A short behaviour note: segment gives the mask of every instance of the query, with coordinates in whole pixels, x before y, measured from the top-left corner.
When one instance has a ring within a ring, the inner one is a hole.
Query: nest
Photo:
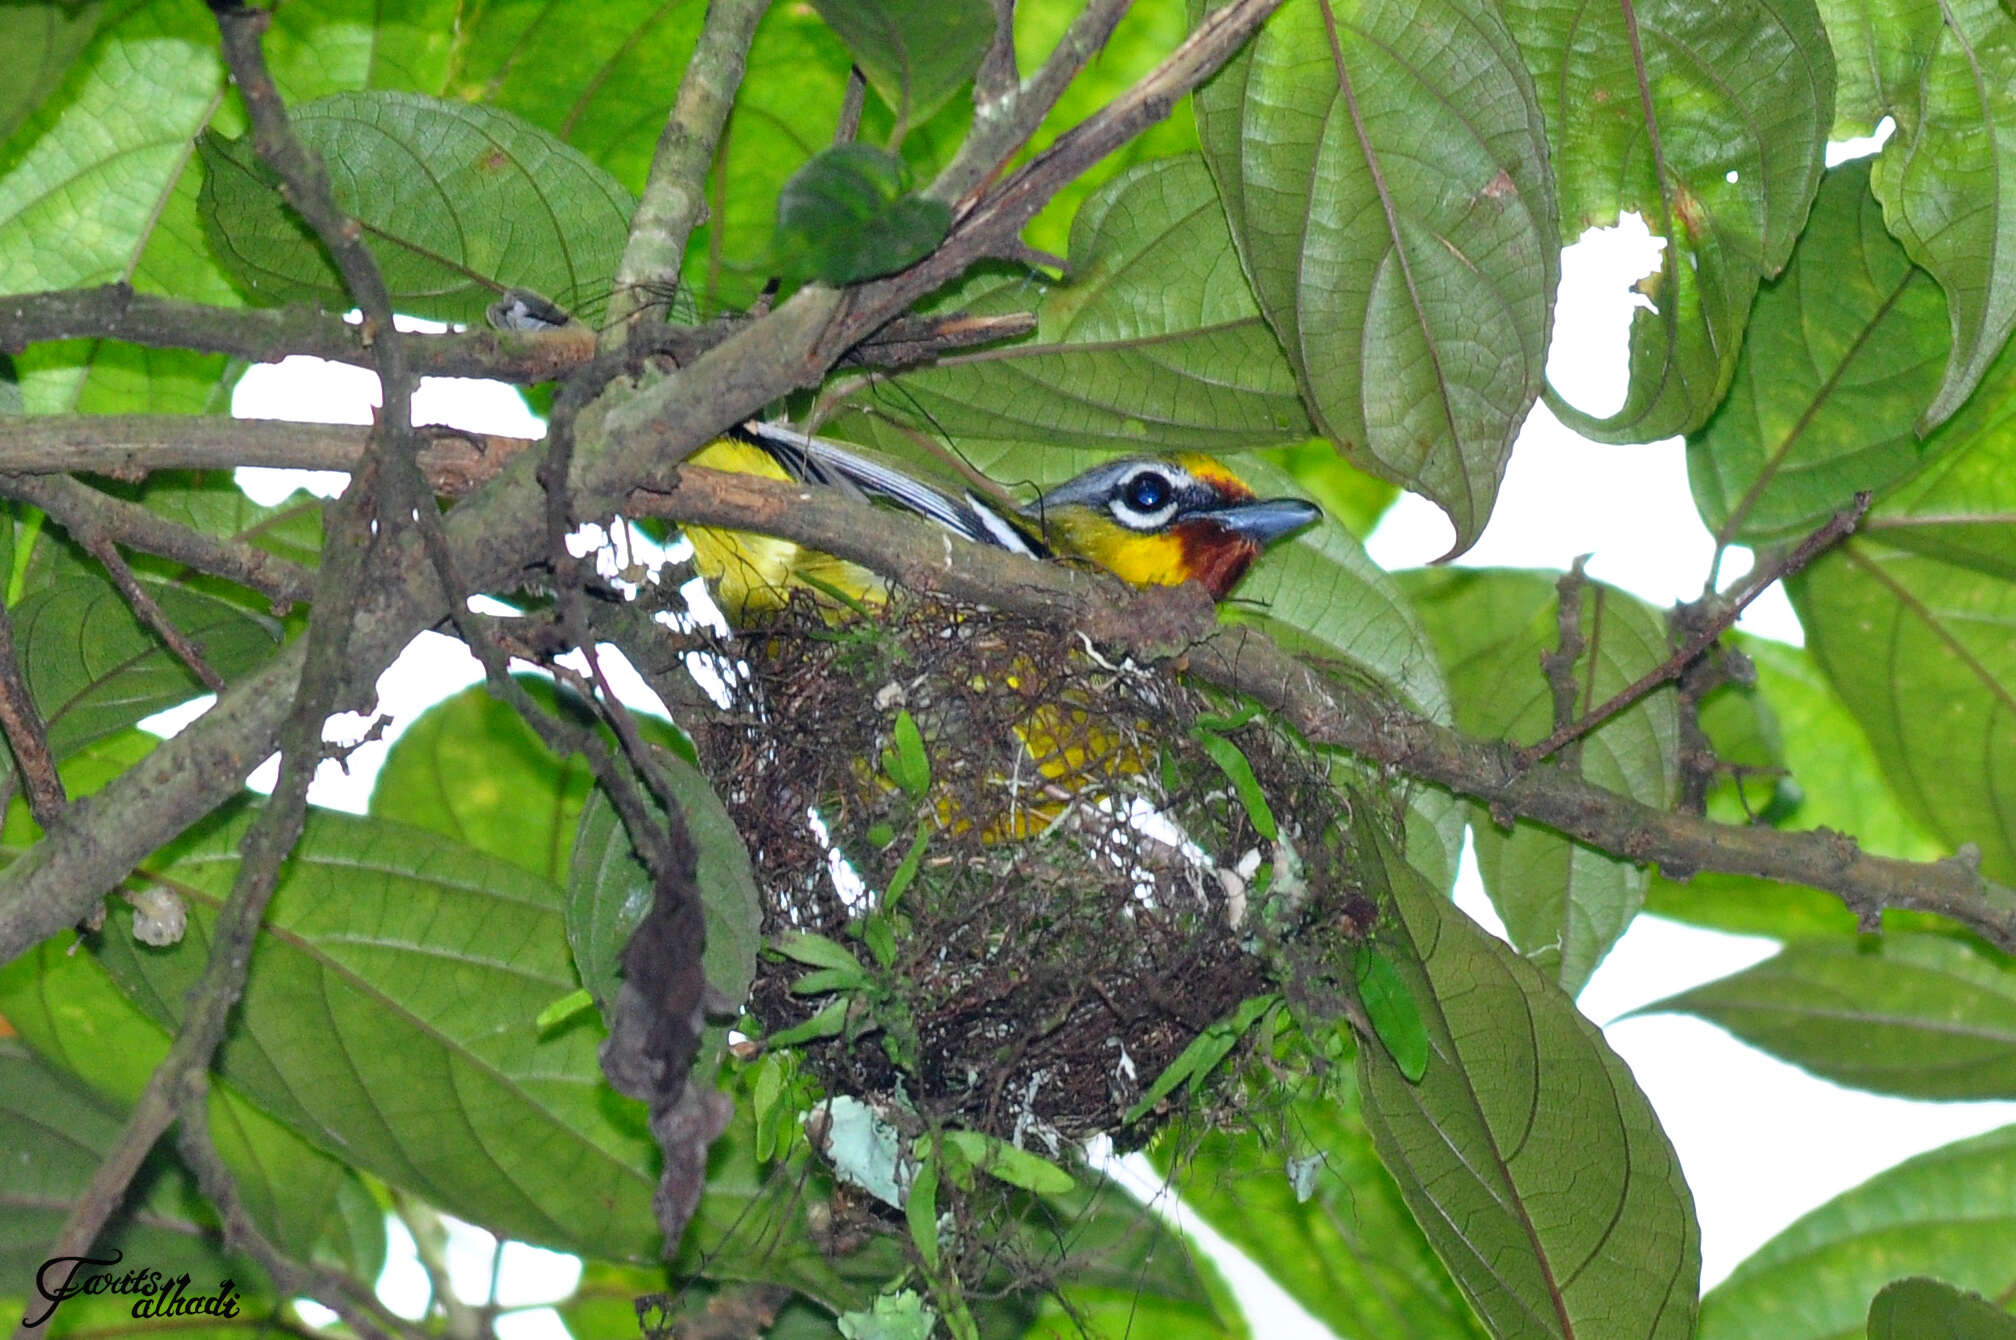
[[[811,931],[849,946],[878,982],[838,1034],[803,1043],[802,1056],[830,1093],[846,1093],[1025,1144],[1111,1133],[1124,1148],[1147,1139],[1157,1115],[1125,1120],[1157,1076],[1207,1026],[1282,979],[1282,946],[1311,926],[1361,936],[1373,917],[1347,859],[1348,806],[1324,759],[1162,671],[1106,661],[1078,636],[1000,613],[902,595],[872,619],[842,621],[805,599],[736,644],[739,717],[708,727],[699,743],[765,885],[765,936]],[[834,998],[806,988],[804,964],[765,956],[750,1004],[769,1035],[807,1022]]]

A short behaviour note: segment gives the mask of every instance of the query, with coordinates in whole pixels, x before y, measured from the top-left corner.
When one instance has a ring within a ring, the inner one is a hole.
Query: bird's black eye
[[[1151,514],[1158,511],[1168,503],[1172,493],[1171,483],[1163,474],[1150,470],[1136,474],[1125,483],[1123,498],[1128,507],[1140,513]]]

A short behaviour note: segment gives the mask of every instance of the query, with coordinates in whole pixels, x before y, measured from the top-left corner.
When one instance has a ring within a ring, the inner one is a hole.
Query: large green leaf
[[[1936,277],[1948,298],[1952,345],[1943,380],[1919,424],[1926,430],[1950,417],[1967,398],[2016,325],[2016,154],[2016,22],[1997,0],[1893,0],[1872,6],[1829,0],[1822,7],[1837,50],[1857,52],[1856,98],[1895,118],[1897,130],[1875,163],[1871,180],[1888,224],[1913,259]]]
[[[4,142],[62,82],[98,27],[107,6],[100,0],[87,3],[57,4],[11,4],[0,7],[0,142]]]
[[[1923,470],[1899,485],[1863,521],[1861,531],[1884,542],[2005,583],[2016,582],[2016,348],[2005,346],[1976,392],[1954,417],[1935,431],[1926,449],[1939,457]]]
[[[291,106],[346,90],[370,88],[442,93],[453,45],[466,39],[459,26],[471,7],[449,0],[319,0],[314,4],[276,5],[262,46],[276,83]],[[540,54],[547,61],[561,59],[560,43]],[[491,4],[478,8],[481,14],[511,6]],[[576,33],[587,22],[577,6]]]
[[[196,222],[194,175],[187,172],[194,136],[228,107],[214,21],[196,0],[125,6],[105,21],[53,88],[0,149],[0,292],[22,292],[125,280],[144,291],[231,305],[237,301],[228,282],[206,254]],[[227,362],[220,357],[86,340],[32,345],[15,358],[27,410],[35,413],[193,411],[213,407]]]
[[[1699,1233],[1686,1183],[1653,1110],[1601,1033],[1547,977],[1428,888],[1388,853],[1380,853],[1398,921],[1391,932],[1404,949],[1402,968],[1429,1032],[1432,1054],[1422,1081],[1410,1084],[1380,1046],[1358,1049],[1367,1129],[1417,1221],[1493,1334],[1504,1336],[1692,1337],[1699,1277]]]
[[[650,1207],[655,1157],[640,1109],[610,1095],[595,1062],[599,1031],[581,1019],[542,1038],[535,1021],[542,1010],[575,989],[556,884],[433,834],[376,819],[313,811],[267,914],[234,1032],[220,1054],[219,1070],[231,1082],[312,1141],[458,1215],[507,1236],[608,1258],[654,1257],[660,1242]],[[99,954],[123,989],[154,1018],[172,1025],[208,950],[215,914],[236,873],[248,814],[242,810],[201,825],[142,867],[143,876],[182,892],[190,908],[189,933],[171,952],[138,951],[116,911]]]
[[[2016,1276],[2016,1125],[1919,1155],[1873,1178],[1800,1219],[1752,1255],[1702,1300],[1699,1340],[1860,1340],[1870,1299],[1891,1280],[1909,1274],[1935,1275],[1958,1287],[2000,1296]]]
[[[1823,827],[1854,835],[1865,850],[1918,861],[1943,855],[1941,846],[1901,811],[1867,739],[1806,650],[1738,634],[1738,645],[1756,667],[1757,687],[1776,723],[1789,784],[1746,782],[1747,805],[1730,791],[1710,797],[1710,814],[1724,822],[1745,823],[1768,811],[1777,827],[1802,830]],[[1779,937],[1853,933],[1859,922],[1835,894],[1742,876],[1705,872],[1683,885],[1656,875],[1648,891],[1646,909],[1663,916],[1731,931]],[[1720,756],[1725,743],[1710,730]],[[1885,924],[1910,914],[1891,912]]]
[[[559,883],[566,879],[576,823],[593,784],[591,768],[578,754],[558,759],[516,710],[480,683],[426,710],[395,741],[376,780],[370,802],[371,814],[439,833]],[[550,682],[525,675],[518,681],[535,700],[548,709],[560,704]],[[578,700],[570,700],[570,717],[579,714]]]
[[[1498,6],[1471,0],[1383,0],[1347,7],[1302,0],[1286,5],[1196,98],[1199,127],[1246,275],[1292,363],[1317,426],[1357,465],[1426,495],[1451,516],[1458,553],[1472,545],[1488,519],[1514,436],[1541,388],[1560,248],[1540,105]]]
[[[1601,441],[1638,442],[1692,430],[1707,419],[1730,383],[1757,282],[1783,268],[1806,217],[1823,165],[1823,140],[1833,118],[1834,60],[1812,0],[1652,0],[1626,4],[1571,0],[1508,0],[1504,14],[1540,90],[1559,190],[1562,234],[1571,238],[1635,210],[1666,243],[1659,272],[1641,286],[1652,302],[1632,318],[1629,390],[1624,405],[1608,418],[1585,414],[1549,397],[1564,423]]]
[[[1916,470],[1932,446],[1918,441],[1915,421],[1934,393],[1944,364],[1948,337],[1945,297],[1883,228],[1880,209],[1868,189],[1869,169],[1865,159],[1838,167],[1824,178],[1809,221],[1787,271],[1758,294],[1728,399],[1688,445],[1689,476],[1701,515],[1720,540],[1756,544],[1788,541],[1816,527],[1861,489],[1880,490]]]
[[[1046,289],[1019,277],[993,277],[972,285],[949,305],[981,311],[1034,309],[1039,326],[1032,339],[945,359],[899,378],[902,396],[882,408],[980,452],[986,443],[1055,444],[1123,450],[1227,450],[1304,440],[1313,432],[1296,392],[1295,379],[1242,277],[1211,179],[1200,159],[1189,156],[1146,163],[1123,173],[1089,200],[1073,223],[1068,283]],[[1019,463],[1003,477],[1019,477]]]
[[[0,1181],[0,1274],[6,1296],[19,1297],[37,1273],[66,1216],[120,1136],[127,1113],[65,1073],[34,1056],[18,1039],[0,1037],[0,1149],[8,1153],[9,1175]],[[143,1170],[133,1198],[137,1208],[118,1217],[96,1243],[103,1255],[118,1249],[150,1268],[191,1271],[193,1291],[213,1286],[222,1277],[246,1281],[247,1262],[223,1257],[213,1217],[204,1214],[191,1178],[169,1160],[157,1155]],[[60,1327],[65,1318],[59,1307],[54,1324]]]
[[[1868,736],[1894,792],[1913,816],[1950,844],[1975,843],[1984,873],[2001,881],[2016,879],[2016,637],[2016,581],[1988,579],[1976,571],[1888,545],[1881,535],[1848,540],[1789,583],[1814,657]]]
[[[1174,1179],[1187,1213],[1196,1215],[1266,1268],[1269,1275],[1313,1316],[1344,1336],[1409,1336],[1417,1340],[1472,1339],[1484,1333],[1376,1155],[1359,1109],[1356,1079],[1340,1067],[1322,1098],[1299,1098],[1284,1109],[1278,1139],[1255,1133],[1213,1132],[1194,1144],[1161,1142],[1151,1154],[1158,1168]]]
[[[1459,726],[1473,735],[1534,743],[1553,729],[1552,693],[1539,660],[1558,646],[1558,596],[1551,576],[1536,572],[1437,569],[1399,573],[1399,582],[1427,627],[1448,673]],[[1515,945],[1574,993],[1642,906],[1649,872],[1530,823],[1518,823],[1508,834],[1480,812],[1473,814],[1472,830],[1484,883]],[[1663,809],[1676,794],[1679,753],[1677,708],[1671,689],[1662,689],[1607,723],[1580,743],[1579,773],[1598,784]],[[1585,650],[1574,666],[1577,716],[1606,701],[1668,656],[1667,637],[1658,613],[1631,597],[1593,581],[1584,588],[1579,624]]]
[[[994,13],[985,0],[814,0],[814,7],[841,38],[877,93],[896,111],[899,127],[923,122],[973,75],[994,36]]]
[[[661,752],[655,762],[675,797],[698,855],[697,878],[702,898],[706,939],[703,961],[708,984],[739,1004],[753,980],[761,942],[761,896],[747,851],[733,821],[705,777],[686,761]],[[615,998],[621,950],[651,905],[652,887],[649,873],[635,852],[626,828],[603,792],[596,789],[582,811],[567,878],[566,927],[580,979],[605,1008]],[[652,802],[654,820],[663,823],[663,812]]]
[[[292,124],[303,144],[342,169],[331,176],[337,204],[361,223],[398,310],[444,320],[478,322],[500,287],[526,287],[567,305],[603,288],[622,253],[634,200],[611,176],[540,128],[493,108],[395,92],[366,91],[335,94],[291,109]],[[283,202],[248,139],[228,140],[212,135],[201,140],[205,172],[202,219],[214,250],[242,286],[265,302],[309,302],[341,310],[350,298],[325,253]]]
[[[313,1259],[370,1282],[383,1267],[385,1251],[384,1215],[363,1181],[343,1160],[315,1148],[253,1104],[227,1082],[212,1083],[207,1105],[212,1137],[253,1219],[272,1240],[298,1259]],[[41,944],[0,971],[0,1009],[45,1063],[88,1091],[121,1124],[170,1046],[168,1033],[119,994],[98,962],[68,935]],[[33,1245],[44,1248],[54,1236],[53,1222]]]
[[[58,758],[207,691],[201,681],[139,620],[116,589],[103,579],[75,576],[28,595],[12,612],[18,659],[48,729],[49,745]],[[151,582],[147,586],[168,618],[190,639],[213,670],[228,681],[252,670],[274,652],[278,626],[212,597],[170,585]]]
[[[1964,1293],[1941,1281],[1921,1277],[1899,1280],[1885,1287],[1872,1302],[1867,1325],[1870,1340],[2016,1340],[2016,1318],[1977,1294]]]
[[[1794,941],[1768,961],[1647,1006],[1645,1010],[1692,1013],[1719,1025],[1752,1045],[1838,1083],[1900,1096],[1939,1100],[2016,1098],[2016,977],[2005,962],[1954,938],[1892,931],[1868,946],[1846,938]]]
[[[672,95],[692,51],[707,7],[698,0],[678,0],[665,4],[598,4],[557,6],[537,0],[497,0],[478,6],[458,6],[448,70],[440,87],[423,89],[449,98],[490,104],[546,129],[604,168],[633,193],[643,188],[658,132],[665,122]]]

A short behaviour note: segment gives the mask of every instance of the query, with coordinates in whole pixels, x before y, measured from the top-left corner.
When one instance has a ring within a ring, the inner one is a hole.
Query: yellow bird
[[[970,493],[958,498],[917,478],[781,424],[753,421],[693,454],[693,462],[706,467],[831,486],[926,517],[971,541],[1036,557],[1087,560],[1140,587],[1195,580],[1222,601],[1266,546],[1321,518],[1320,508],[1299,498],[1259,498],[1243,481],[1209,456],[1191,453],[1121,458],[1097,465],[1018,510],[1002,510]],[[887,598],[883,579],[858,565],[767,536],[695,526],[689,530],[697,567],[730,619],[738,624],[782,608],[792,590],[824,586],[873,605]]]

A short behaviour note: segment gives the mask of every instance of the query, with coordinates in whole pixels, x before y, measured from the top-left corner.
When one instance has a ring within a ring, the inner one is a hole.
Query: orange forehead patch
[[[1250,500],[1256,496],[1253,489],[1215,458],[1203,453],[1177,453],[1173,458],[1197,479],[1220,490],[1229,502]]]

